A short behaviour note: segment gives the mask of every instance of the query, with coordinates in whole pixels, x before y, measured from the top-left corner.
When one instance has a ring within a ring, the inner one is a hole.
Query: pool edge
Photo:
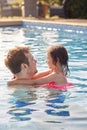
[[[87,20],[85,19],[63,19],[53,20],[49,20],[43,19],[45,20],[35,19],[21,18],[22,19],[18,18],[20,19],[10,18],[3,18],[1,19],[0,20],[0,27],[5,26],[11,26],[22,25],[24,21],[25,22],[34,22],[38,23],[36,22],[43,23],[47,23],[51,24],[49,23],[54,24],[62,24],[67,25],[80,26],[87,26]]]

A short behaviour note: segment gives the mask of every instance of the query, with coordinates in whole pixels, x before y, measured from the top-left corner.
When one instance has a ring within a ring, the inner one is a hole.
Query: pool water
[[[22,24],[24,25],[23,26],[7,27],[0,27],[0,61],[1,59],[0,66],[0,130],[25,130],[23,129],[30,130],[83,130],[87,130],[87,100],[86,102],[87,96],[87,27],[63,25],[39,23],[26,22]],[[61,91],[39,87],[40,88],[30,88],[23,86],[19,86],[15,88],[11,88],[7,86],[7,82],[10,78],[11,80],[12,75],[9,70],[5,67],[4,62],[5,55],[6,55],[9,49],[15,46],[27,45],[32,46],[32,52],[34,56],[37,60],[37,65],[38,71],[47,70],[48,68],[47,64],[46,63],[46,49],[51,45],[57,45],[55,44],[60,44],[64,45],[67,49],[69,54],[69,61],[70,75],[67,77],[69,82],[73,83],[75,87],[63,92]]]

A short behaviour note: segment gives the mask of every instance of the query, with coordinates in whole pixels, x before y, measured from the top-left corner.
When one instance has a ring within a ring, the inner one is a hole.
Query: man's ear
[[[21,66],[21,70],[25,69],[25,67],[26,69],[28,65],[24,63],[22,63]]]

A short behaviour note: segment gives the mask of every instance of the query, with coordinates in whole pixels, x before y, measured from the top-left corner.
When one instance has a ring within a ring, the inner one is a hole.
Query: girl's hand
[[[16,85],[18,80],[17,79],[13,79],[9,81],[6,83],[10,86],[11,85]]]

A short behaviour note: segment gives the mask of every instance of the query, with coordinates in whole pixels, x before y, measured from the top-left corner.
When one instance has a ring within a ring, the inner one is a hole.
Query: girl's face
[[[47,55],[47,60],[46,61],[50,69],[54,70],[55,69],[55,65],[53,63],[52,56],[51,58],[50,54]]]

